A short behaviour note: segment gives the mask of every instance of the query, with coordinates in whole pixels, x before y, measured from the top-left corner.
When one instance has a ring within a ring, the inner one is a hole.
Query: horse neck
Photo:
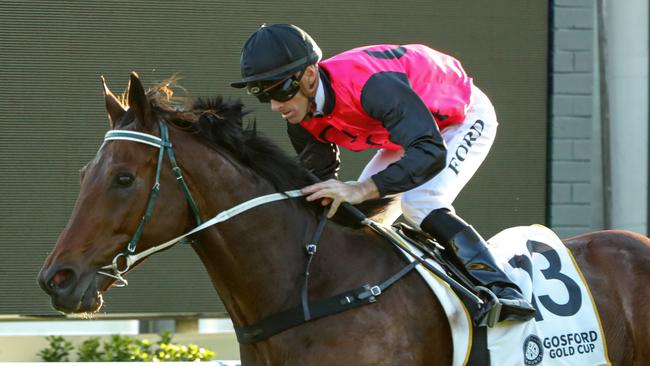
[[[198,244],[193,247],[205,266],[213,284],[235,324],[248,324],[293,302],[297,296],[296,285],[304,270],[305,256],[303,246],[315,228],[317,219],[302,205],[290,199],[259,206],[205,230],[198,238]],[[186,161],[195,168],[182,163],[201,211],[206,218],[253,198],[275,192],[271,185],[239,165],[234,161],[210,150],[199,154],[193,152],[200,160],[190,156]],[[179,160],[186,156],[179,151]]]
[[[235,325],[249,325],[265,317],[299,304],[307,261],[305,247],[312,237],[318,224],[316,215],[297,199],[288,199],[259,206],[205,230],[198,238],[198,244],[193,247],[204,264],[215,288]],[[318,252],[310,270],[310,298],[323,298],[347,291],[369,283],[375,284],[398,271],[403,265],[402,260],[384,239],[366,230],[354,230],[328,222],[322,235]],[[276,191],[270,184],[225,155],[217,153],[204,146],[204,151],[195,148],[191,155],[182,154],[190,165],[186,173],[191,187],[194,187],[202,214],[211,216],[249,200]]]

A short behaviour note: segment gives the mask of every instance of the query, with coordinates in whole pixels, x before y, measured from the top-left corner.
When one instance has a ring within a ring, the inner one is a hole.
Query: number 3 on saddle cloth
[[[536,317],[526,322],[501,322],[492,327],[474,326],[472,320],[478,309],[478,305],[454,291],[448,283],[421,265],[415,267],[439,299],[450,323],[454,348],[453,365],[531,365],[609,365],[605,341],[597,309],[587,285],[570,252],[551,230],[540,225],[506,229],[488,240],[488,247],[498,263],[508,275],[520,288],[523,294],[537,310]],[[468,283],[463,277],[462,271],[453,266],[442,250],[425,235],[399,223],[395,228],[397,233],[408,240],[401,245],[407,245],[414,254],[437,258],[426,261],[442,270],[461,283]],[[408,260],[414,260],[409,254],[403,253]]]

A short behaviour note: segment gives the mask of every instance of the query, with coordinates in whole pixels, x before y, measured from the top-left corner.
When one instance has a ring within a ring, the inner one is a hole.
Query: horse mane
[[[278,146],[267,138],[258,133],[254,119],[245,124],[243,118],[250,112],[244,110],[243,104],[240,100],[226,101],[220,96],[213,98],[196,100],[192,106],[192,110],[200,114],[196,124],[198,136],[212,146],[224,149],[240,163],[271,183],[277,191],[282,191],[300,188],[315,182],[306,169],[300,165],[297,159],[291,157]]]
[[[156,112],[164,114],[173,126],[194,133],[215,150],[225,149],[231,157],[260,177],[271,183],[276,190],[283,191],[297,189],[318,182],[317,178],[301,165],[298,159],[290,156],[271,140],[258,133],[255,119],[244,124],[244,117],[249,114],[240,100],[226,100],[221,96],[211,98],[185,99],[184,106],[179,105],[180,98],[171,100],[173,80],[168,80],[149,90],[147,94]],[[383,212],[392,199],[388,198],[381,198],[367,201],[355,206],[370,217]],[[333,220],[343,225],[353,227],[362,225],[347,210],[339,209]],[[320,210],[321,205],[316,202],[309,205],[315,210]]]

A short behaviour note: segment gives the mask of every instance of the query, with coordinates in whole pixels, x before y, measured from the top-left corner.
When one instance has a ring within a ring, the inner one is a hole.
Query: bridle
[[[131,258],[135,253],[137,245],[144,230],[145,225],[151,217],[156,199],[159,193],[160,187],[160,179],[165,152],[169,158],[172,168],[177,180],[192,211],[197,224],[201,224],[201,216],[198,208],[184,179],[180,168],[179,168],[175,158],[169,136],[168,128],[164,122],[159,121],[160,137],[136,131],[120,130],[112,130],[107,132],[104,139],[104,144],[108,141],[121,140],[137,142],[158,148],[159,152],[155,176],[154,184],[151,190],[144,214],[134,234],[125,249],[114,257],[111,265],[102,267],[102,270],[111,270],[112,273],[104,271],[98,271],[98,273],[116,279],[116,287],[123,287],[129,284],[121,275],[128,271],[134,261]],[[119,266],[120,258],[124,257],[124,267]]]
[[[126,287],[129,283],[123,276],[131,268],[134,263],[159,251],[166,249],[179,242],[189,242],[186,238],[208,227],[228,219],[245,211],[263,204],[289,198],[302,196],[299,190],[276,193],[258,197],[242,203],[220,213],[208,221],[202,222],[200,212],[178,165],[169,138],[168,128],[163,120],[159,120],[160,137],[136,131],[122,130],[112,130],[107,132],[104,139],[104,143],[117,140],[137,142],[158,148],[159,152],[154,183],[146,207],[145,212],[136,231],[124,250],[116,255],[110,264],[100,268],[96,273],[115,279],[115,287]],[[183,192],[185,198],[193,213],[197,226],[188,232],[167,242],[150,248],[139,253],[135,253],[139,241],[145,226],[152,214],[154,205],[160,189],[160,177],[165,154],[169,158],[173,172]]]

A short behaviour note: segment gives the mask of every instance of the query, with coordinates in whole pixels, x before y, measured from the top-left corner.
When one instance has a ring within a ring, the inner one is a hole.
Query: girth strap
[[[400,279],[412,270],[420,263],[413,261],[381,284],[373,286],[367,285],[321,300],[310,302],[308,307],[310,310],[310,318],[306,320],[302,304],[276,314],[270,316],[250,326],[234,327],[238,342],[244,344],[249,344],[261,341],[281,332],[312,320],[335,314],[364,305],[374,303],[377,297],[387,288]]]

